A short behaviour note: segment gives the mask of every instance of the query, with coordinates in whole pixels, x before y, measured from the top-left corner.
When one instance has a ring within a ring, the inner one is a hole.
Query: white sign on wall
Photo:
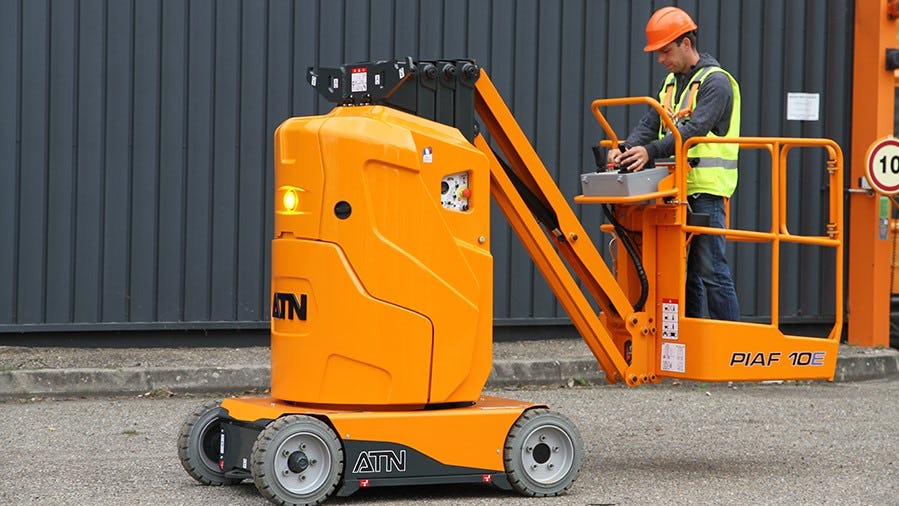
[[[787,95],[787,120],[810,121],[819,121],[820,94],[816,93],[807,93],[789,92]]]

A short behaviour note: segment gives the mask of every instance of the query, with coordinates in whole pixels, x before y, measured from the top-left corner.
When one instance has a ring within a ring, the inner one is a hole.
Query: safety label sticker
[[[676,340],[678,339],[678,310],[679,304],[677,299],[662,298],[662,338]]]
[[[685,373],[685,351],[686,345],[677,343],[667,343],[663,342],[661,352],[661,365],[660,369],[663,371]]]
[[[351,73],[351,92],[355,93],[358,92],[367,92],[367,67],[358,67],[356,68],[352,68]]]

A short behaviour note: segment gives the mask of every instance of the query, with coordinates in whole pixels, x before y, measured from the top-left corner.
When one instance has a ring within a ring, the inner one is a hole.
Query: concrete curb
[[[49,369],[10,371],[0,373],[0,398],[16,398],[127,395],[139,395],[160,392],[195,393],[236,392],[267,389],[270,381],[270,369],[266,366],[235,366],[231,367],[181,368],[144,368],[134,367],[115,369],[92,368],[55,370]]]
[[[510,387],[526,385],[537,385],[541,386],[556,385],[589,384],[601,384],[605,382],[604,372],[598,368],[596,360],[591,357],[549,361],[519,360],[507,360],[494,362],[493,369],[487,381],[487,387]]]
[[[270,366],[246,366],[185,368],[146,367],[62,369],[13,370],[0,372],[0,398],[20,399],[59,397],[134,395],[153,395],[159,393],[209,393],[263,391],[270,386]],[[604,374],[592,357],[577,357],[559,360],[496,360],[486,385],[495,388],[522,386],[567,386],[604,383]],[[863,381],[899,375],[899,351],[891,349],[871,349],[847,347],[841,353],[836,366],[835,382]]]
[[[836,367],[834,381],[841,382],[863,381],[888,377],[899,374],[899,351],[889,348],[859,348],[842,346],[841,355],[838,359]],[[852,350],[847,353],[843,353],[844,350]]]

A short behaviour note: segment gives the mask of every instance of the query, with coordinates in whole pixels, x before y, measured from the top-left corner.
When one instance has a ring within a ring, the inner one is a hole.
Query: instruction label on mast
[[[686,345],[677,343],[669,343],[663,342],[661,348],[661,358],[660,369],[664,371],[681,373],[685,373],[685,353]]]
[[[666,339],[677,340],[678,338],[678,321],[679,323],[678,312],[679,304],[677,299],[662,298],[662,338]]]

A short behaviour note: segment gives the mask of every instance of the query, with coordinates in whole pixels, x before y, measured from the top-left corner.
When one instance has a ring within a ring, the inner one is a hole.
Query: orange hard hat
[[[667,6],[659,9],[653,14],[646,25],[646,30],[647,44],[644,48],[645,53],[655,51],[676,40],[681,36],[697,29],[697,25],[687,13],[681,9],[676,7]]]

